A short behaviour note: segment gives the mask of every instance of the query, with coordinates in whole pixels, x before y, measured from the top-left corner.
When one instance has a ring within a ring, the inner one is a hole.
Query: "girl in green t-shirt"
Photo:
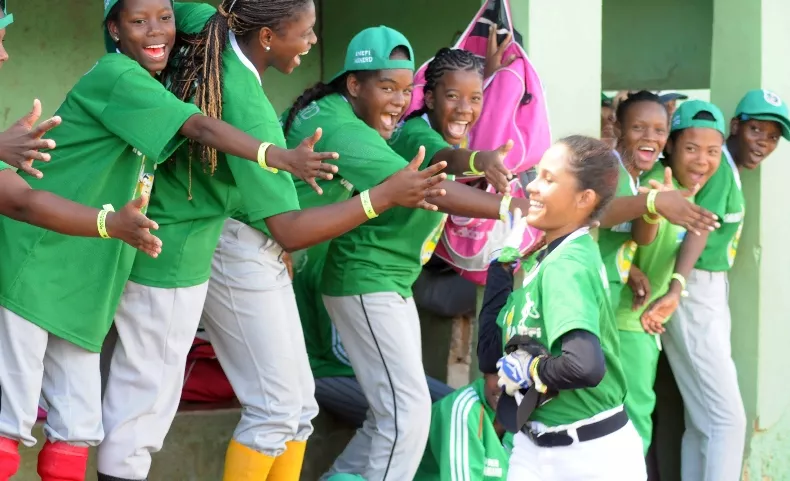
[[[588,230],[615,195],[619,173],[618,159],[604,142],[581,136],[572,136],[559,141],[548,150],[540,161],[537,178],[526,187],[531,200],[525,221],[545,232],[546,247],[530,258],[522,285],[511,293],[500,310],[500,286],[489,284],[486,299],[481,317],[489,320],[481,329],[481,344],[492,351],[505,345],[507,354],[495,362],[500,384],[504,392],[498,403],[497,417],[515,436],[509,463],[509,479],[552,480],[603,479],[617,481],[646,480],[646,469],[637,434],[623,407],[626,391],[625,380],[619,357],[619,342],[615,320],[610,304],[606,271],[596,244]],[[505,249],[490,269],[511,270],[517,257]],[[513,227],[519,226],[520,211],[514,216]],[[480,366],[486,372],[492,372],[492,367]],[[493,356],[481,355],[481,361]]]
[[[613,305],[619,330],[621,350],[620,356],[627,380],[628,392],[625,409],[643,440],[643,450],[646,455],[652,439],[652,413],[655,407],[656,397],[653,388],[661,345],[659,336],[664,331],[663,324],[669,319],[659,319],[646,313],[649,305],[668,291],[680,245],[686,235],[686,228],[672,224],[658,215],[646,215],[635,222],[635,229],[653,226],[652,237],[649,243],[638,248],[634,261],[634,270],[638,272],[624,290],[618,304]],[[704,186],[720,165],[724,121],[718,108],[708,102],[687,101],[676,110],[678,121],[673,121],[664,159],[642,178],[643,182],[662,182],[667,190],[683,188],[694,191]]]
[[[325,306],[338,331],[355,374],[375,414],[375,421],[366,422],[330,471],[355,472],[369,479],[411,479],[418,468],[429,427],[430,396],[421,359],[420,323],[410,289],[434,245],[441,219],[436,213],[395,209],[380,216],[373,211],[373,219],[331,241],[321,275],[321,292]],[[317,181],[325,192],[334,192],[336,197],[316,196],[302,182],[296,182],[301,204],[327,204],[381,183],[406,163],[409,153],[426,149],[424,168],[442,157],[435,154],[449,147],[442,134],[420,119],[406,123],[416,131],[396,131],[397,124],[409,104],[414,81],[412,46],[402,34],[387,27],[375,27],[360,31],[347,46],[344,67],[329,83],[320,83],[304,92],[283,117],[287,143],[292,145],[319,125],[325,134],[316,145],[339,153],[339,174],[330,181]],[[447,195],[429,200],[443,213],[475,218],[498,219],[517,207],[527,210],[528,200],[493,194],[456,182],[446,181],[439,185]],[[473,154],[461,151],[458,156],[468,163]],[[469,75],[479,87],[482,78]]]
[[[444,167],[443,162],[426,171],[417,171],[421,156],[410,166],[405,164],[385,183],[344,202],[301,211],[291,174],[261,170],[248,162],[200,145],[189,145],[160,169],[148,214],[159,222],[159,236],[170,248],[155,260],[137,258],[114,319],[120,341],[114,347],[104,406],[105,439],[98,451],[98,471],[115,479],[143,479],[148,473],[151,453],[160,449],[177,409],[186,360],[202,312],[204,326],[224,370],[244,408],[225,458],[226,479],[296,479],[301,469],[306,440],[312,431],[311,420],[319,411],[313,396],[313,385],[291,284],[282,261],[282,252],[304,248],[342,233],[368,220],[367,209],[383,212],[396,205],[426,208],[425,194],[442,194],[431,187],[446,176],[431,177]],[[270,143],[266,156],[279,154],[295,159],[312,155],[312,146],[322,137],[319,127],[302,137],[293,150],[287,150],[279,121],[262,87],[270,67],[289,75],[314,44],[315,6],[311,0],[225,0],[216,8],[205,4],[175,3],[175,23],[185,45],[169,66],[163,81],[180,100],[191,100],[211,118],[220,118],[237,128]],[[313,185],[313,180],[293,166],[279,167]],[[141,387],[131,393],[127,377],[133,374]],[[337,170],[334,165],[323,172],[328,179]],[[169,346],[166,350],[150,349],[160,345]]]
[[[8,166],[13,167],[39,179],[44,175],[32,165],[34,160],[49,161],[51,157],[49,153],[40,151],[55,149],[53,140],[41,138],[48,132],[61,124],[61,117],[55,116],[34,127],[41,115],[41,102],[36,98],[32,111],[0,134],[0,215],[66,235],[89,237],[100,237],[96,221],[100,211],[71,201],[49,192],[32,189],[28,183]],[[157,228],[156,224],[145,217],[140,211],[147,199],[141,198],[130,202],[119,213],[111,212],[106,215],[107,230],[111,237],[117,238],[155,257],[161,250],[161,242],[148,230]],[[7,27],[13,22],[13,15],[5,13],[5,2],[0,1],[0,68],[9,57],[3,45]]]

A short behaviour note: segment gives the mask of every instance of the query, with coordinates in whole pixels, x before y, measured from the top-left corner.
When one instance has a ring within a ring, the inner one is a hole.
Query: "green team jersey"
[[[494,428],[495,413],[486,401],[484,393],[484,379],[480,378],[471,384],[459,389],[433,404],[429,437],[425,452],[413,481],[455,481],[506,480],[510,453],[512,449],[512,434],[508,433],[501,440]]]
[[[199,158],[191,158],[186,145],[177,152],[176,159],[161,166],[149,207],[149,216],[161,226],[156,234],[163,242],[162,252],[156,259],[146,256],[137,256],[130,279],[139,284],[164,288],[187,287],[201,284],[209,280],[212,259],[224,222],[233,215],[259,229],[265,218],[300,208],[291,175],[283,170],[275,174],[263,169],[255,162],[218,152],[218,162],[213,175],[206,171]],[[263,90],[258,72],[238,47],[235,37],[232,33],[222,56],[223,76],[222,120],[256,138],[285,148],[285,140],[275,111]],[[176,3],[175,14],[178,31],[188,33],[200,32],[217,9],[207,4]]]
[[[619,359],[619,337],[609,297],[607,275],[597,245],[586,229],[580,229],[567,237],[539,263],[526,274],[522,286],[511,293],[497,320],[503,331],[503,347],[513,335],[530,335],[549,349],[554,357],[562,354],[560,337],[575,328],[587,331],[599,337],[606,364],[606,374],[597,387],[560,391],[558,396],[535,410],[530,418],[551,427],[568,424],[585,419],[623,404],[626,391],[624,374]]]
[[[637,245],[632,238],[632,223],[628,221],[609,228],[599,228],[597,236],[601,256],[605,265],[609,284],[612,305],[617,306],[623,285],[627,282],[631,264],[636,251]],[[616,194],[616,198],[636,195],[639,185],[638,178],[635,182],[620,161],[620,172]]]
[[[113,53],[102,57],[93,68],[78,81],[56,113],[64,119],[64,123],[47,135],[57,143],[50,162],[37,167],[45,174],[41,180],[19,173],[35,189],[46,190],[76,202],[97,208],[111,203],[117,210],[142,193],[150,193],[156,166],[167,159],[183,140],[177,133],[190,116],[201,113],[196,106],[181,102],[136,62],[123,54]],[[99,353],[138,251],[120,241],[66,236],[8,219],[0,219],[0,226],[0,304],[40,327],[87,350]]]
[[[332,161],[338,165],[339,170],[332,180],[317,180],[324,191],[339,183],[347,192],[336,186],[331,190],[346,196],[372,188],[407,166],[407,162],[387,144],[380,134],[358,118],[345,98],[338,94],[331,94],[309,105],[298,113],[287,135],[288,146],[293,147],[321,127],[324,133],[315,147],[315,151],[334,151],[339,153],[339,159]],[[376,255],[388,249],[390,236],[404,237],[405,225],[394,226],[385,224],[391,213],[395,208],[334,239],[330,243],[322,275],[321,289],[324,294],[338,296],[394,291],[410,297],[410,283],[403,288],[399,270],[382,276],[380,264],[388,261],[387,255],[383,255],[377,260]],[[315,196],[302,181],[295,180],[302,204]],[[325,205],[342,199],[327,197],[318,201]]]
[[[662,217],[658,225],[658,229],[655,239],[648,245],[639,247],[634,258],[634,265],[640,269],[646,276],[651,286],[651,295],[642,308],[636,311],[632,311],[633,293],[630,287],[626,284],[622,291],[618,305],[613,306],[619,330],[643,332],[640,318],[645,309],[654,301],[667,293],[672,274],[674,273],[675,261],[686,232],[683,227],[672,224]],[[658,164],[642,178],[645,183],[654,180],[663,183],[664,173],[664,164]],[[682,188],[673,177],[673,183],[676,189]],[[689,201],[694,202],[693,196]]]
[[[696,269],[716,272],[729,270],[734,263],[743,226],[745,211],[745,200],[742,190],[740,175],[730,153],[725,145],[723,149],[722,160],[718,169],[703,187],[696,195],[697,204],[717,215],[720,219],[721,227],[709,233],[708,239],[704,249],[695,266]]]

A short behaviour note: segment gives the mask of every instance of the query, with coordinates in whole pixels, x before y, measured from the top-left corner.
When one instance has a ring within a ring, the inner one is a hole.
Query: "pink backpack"
[[[528,182],[528,171],[534,167],[550,145],[551,139],[543,87],[521,44],[521,35],[514,29],[508,0],[489,0],[478,12],[454,47],[463,49],[485,57],[487,49],[489,25],[497,25],[498,42],[503,41],[507,33],[511,32],[513,40],[502,58],[508,58],[514,54],[518,57],[510,66],[495,73],[486,83],[483,109],[479,118],[469,135],[469,149],[494,150],[511,138],[515,145],[505,160],[505,165],[517,175],[510,184],[513,197],[526,198],[525,186]],[[435,254],[452,266],[465,278],[479,285],[484,285],[491,252],[499,245],[505,234],[503,224],[495,220],[449,216]],[[415,76],[415,87],[408,113],[422,107],[425,72],[430,60],[419,68]],[[523,252],[533,245],[541,232],[528,226],[521,246]],[[465,182],[475,182],[488,192],[496,191],[483,180],[475,179],[461,179]]]

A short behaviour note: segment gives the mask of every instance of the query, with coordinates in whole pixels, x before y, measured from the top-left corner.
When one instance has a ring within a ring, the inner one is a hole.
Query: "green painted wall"
[[[709,87],[713,0],[659,0],[650,2],[627,0],[603,0],[603,39],[602,82],[605,89],[705,89]]]
[[[327,80],[336,74],[342,66],[347,45],[351,38],[362,29],[372,26],[385,25],[400,31],[409,39],[415,52],[416,61],[419,66],[434,55],[439,48],[451,45],[461,33],[481,5],[480,0],[445,0],[428,3],[422,0],[400,0],[395,8],[384,7],[368,8],[374,1],[363,2],[356,0],[325,0],[319,36],[323,43],[322,48],[324,66],[322,79]]]
[[[56,1],[43,1],[11,2],[11,11],[15,17],[15,22],[7,30],[5,45],[11,58],[0,71],[0,128],[5,128],[29,110],[35,97],[42,101],[45,115],[51,115],[58,107],[69,90],[103,53],[101,30],[102,13],[101,2],[80,0],[60,0]],[[288,77],[273,70],[264,76],[264,86],[277,110],[283,110],[307,87],[320,79],[320,48],[303,59],[302,65]]]
[[[743,480],[790,481],[790,392],[785,381],[788,364],[785,341],[790,334],[790,278],[786,275],[790,257],[785,241],[790,235],[790,225],[786,221],[786,180],[790,174],[790,142],[783,140],[773,155],[756,171],[742,173],[742,179],[747,205],[744,230],[736,264],[730,275],[730,303],[732,311],[732,345],[748,419],[747,446]],[[754,88],[765,88],[775,91],[786,101],[790,101],[790,64],[781,60],[790,47],[790,31],[785,26],[790,14],[790,4],[785,0],[714,0],[714,22],[711,77],[711,99],[730,114],[745,91]]]

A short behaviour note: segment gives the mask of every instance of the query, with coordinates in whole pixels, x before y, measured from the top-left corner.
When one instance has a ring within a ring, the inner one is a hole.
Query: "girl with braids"
[[[619,135],[616,151],[620,164],[620,175],[616,197],[601,218],[598,239],[600,250],[607,270],[613,306],[617,306],[623,285],[628,279],[632,260],[638,245],[651,242],[654,229],[647,229],[644,236],[635,235],[632,231],[632,222],[648,214],[658,214],[673,224],[683,226],[694,232],[711,229],[718,226],[714,215],[687,200],[696,192],[692,190],[671,190],[661,193],[660,182],[654,181],[650,188],[640,187],[640,176],[653,168],[666,143],[669,133],[669,121],[666,109],[658,96],[647,90],[630,94],[618,104],[616,116]]]
[[[648,243],[639,247],[634,258],[634,268],[639,271],[640,282],[630,279],[617,304],[613,304],[619,332],[621,347],[620,357],[627,381],[628,393],[625,404],[629,416],[642,439],[644,454],[648,451],[652,438],[652,415],[656,401],[654,389],[659,353],[658,336],[664,331],[663,324],[667,319],[656,320],[645,314],[647,306],[667,292],[673,277],[674,262],[687,231],[681,226],[677,226],[656,215],[650,214],[634,221],[634,229],[653,228]],[[719,166],[724,132],[724,119],[719,109],[711,103],[696,100],[683,103],[677,110],[673,119],[664,159],[642,178],[643,182],[663,182],[665,190],[684,188],[692,190],[703,187]],[[624,122],[627,131],[629,126]]]
[[[114,347],[103,407],[105,439],[98,451],[100,479],[145,479],[150,467],[150,454],[160,449],[178,407],[186,360],[205,304],[204,325],[224,370],[244,406],[243,415],[227,453],[224,480],[296,480],[300,473],[305,442],[312,430],[310,420],[318,410],[313,397],[313,386],[293,294],[282,258],[283,251],[304,248],[338,235],[368,220],[367,209],[386,210],[394,206],[435,208],[425,202],[425,194],[442,195],[432,187],[446,176],[431,177],[444,167],[443,162],[426,171],[417,171],[421,155],[382,184],[346,202],[301,211],[292,179],[286,172],[250,170],[247,162],[197,146],[177,151],[175,162],[165,163],[160,170],[149,213],[159,223],[162,242],[169,247],[152,263],[138,256],[114,319],[120,341]],[[262,88],[262,79],[269,66],[290,74],[314,43],[315,6],[311,0],[224,0],[217,9],[205,4],[176,4],[175,23],[186,41],[164,76],[164,83],[183,101],[193,100],[201,110],[272,144],[271,148],[287,154],[281,126]],[[298,143],[297,151],[308,152],[321,137],[321,129],[315,129]]]
[[[531,202],[521,228],[527,223],[544,231],[546,246],[524,262],[525,278],[520,287],[513,290],[513,272],[520,262],[519,256],[505,247],[490,268],[481,315],[481,346],[487,347],[480,357],[480,368],[485,373],[496,373],[503,391],[497,406],[497,419],[515,436],[508,467],[508,479],[522,481],[598,480],[617,481],[638,481],[648,479],[638,436],[623,407],[626,385],[620,360],[617,330],[609,299],[606,269],[590,230],[616,193],[619,171],[618,160],[608,145],[601,141],[582,136],[572,136],[559,140],[544,155],[537,168],[537,178],[526,186]],[[516,212],[510,225],[517,231],[520,214]],[[503,346],[507,346],[506,355],[502,356]]]
[[[343,347],[370,405],[368,419],[329,472],[355,472],[370,480],[412,479],[420,461],[430,425],[430,395],[422,365],[419,320],[410,289],[420,271],[422,261],[429,257],[435,245],[435,231],[442,216],[424,216],[422,212],[397,208],[370,221],[331,241],[321,275],[321,291],[325,306],[343,342]],[[396,153],[385,141],[395,136],[395,126],[409,104],[414,75],[413,53],[407,38],[386,26],[364,30],[352,39],[347,49],[344,69],[327,84],[320,83],[301,95],[283,121],[288,144],[293,145],[304,135],[320,124],[326,133],[316,145],[339,151],[339,174],[329,181],[318,179],[318,185],[332,196],[315,196],[305,183],[296,181],[302,204],[309,205],[337,201],[381,182],[406,163],[405,152],[418,146],[416,142]],[[493,194],[455,182],[445,181],[439,185],[446,191],[445,197],[429,199],[444,213],[474,218],[506,218],[509,209],[529,209],[529,200]],[[435,151],[430,159],[427,155],[422,167],[426,167],[437,158]]]
[[[442,48],[428,65],[426,72],[426,105],[411,114],[390,139],[390,147],[403,158],[411,159],[422,145],[426,151],[426,158],[432,162],[445,161],[449,164],[446,170],[461,176],[470,170],[470,158],[476,168],[487,173],[489,181],[501,191],[507,191],[509,173],[501,162],[510,146],[503,146],[501,151],[485,151],[474,153],[466,148],[467,136],[479,117],[483,103],[484,61],[466,50]],[[325,242],[298,253],[295,259],[297,274],[294,280],[294,288],[307,344],[308,353],[316,381],[316,396],[321,407],[340,412],[342,416],[363,424],[368,408],[368,404],[325,307],[320,292],[321,276],[330,242]],[[402,209],[395,216],[387,215],[386,223],[405,226],[413,234],[413,242],[404,248],[406,255],[422,249],[424,240],[426,244],[419,263],[425,263],[431,256],[446,219],[445,214]],[[450,388],[437,380],[427,377],[429,392],[433,402],[451,392]],[[496,47],[486,61],[486,71],[492,74],[502,66]],[[340,196],[347,195],[347,190],[338,184]]]
[[[2,403],[0,407],[0,473],[12,476],[19,466],[17,444],[34,445],[31,429],[36,421],[39,398],[42,392],[49,408],[45,430],[47,441],[39,456],[38,473],[44,480],[84,480],[89,447],[102,442],[99,353],[136,255],[135,249],[118,241],[70,237],[3,218],[0,222],[0,335]],[[132,201],[132,206],[117,216],[127,219],[133,210],[145,210],[144,199],[150,192],[157,164],[163,163],[186,137],[253,162],[268,159],[260,141],[218,120],[203,115],[195,105],[182,102],[164,88],[155,75],[165,67],[176,36],[170,0],[105,0],[106,27],[116,45],[112,53],[103,56],[73,87],[58,110],[58,116],[69,120],[51,133],[57,149],[50,151],[50,162],[40,167],[44,177],[38,180],[25,173],[20,174],[34,189],[45,190],[82,204],[102,208],[93,221],[100,236],[106,239],[114,234],[110,212]],[[272,164],[310,160],[314,154],[304,149],[296,154],[280,155]]]

